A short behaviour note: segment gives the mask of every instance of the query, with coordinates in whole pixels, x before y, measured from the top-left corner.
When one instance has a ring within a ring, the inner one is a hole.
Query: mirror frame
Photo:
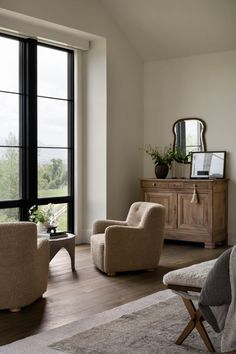
[[[190,118],[192,117],[188,118],[182,118],[175,121],[172,127],[172,131],[174,135],[173,150],[175,153],[176,149],[176,141],[177,139],[175,129],[176,124],[183,121],[196,120],[200,122],[202,124],[203,128],[201,133],[202,147],[203,148],[201,152],[205,152],[207,150],[206,145],[205,137],[206,127],[206,123],[200,118],[194,117]],[[191,163],[191,158],[190,161],[182,160],[184,161],[174,160],[177,162],[189,164]]]

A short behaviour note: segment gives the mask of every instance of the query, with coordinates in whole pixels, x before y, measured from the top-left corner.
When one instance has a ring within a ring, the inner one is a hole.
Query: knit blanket
[[[223,352],[236,351],[236,245],[234,247],[224,252],[217,260],[211,271],[209,272],[201,292],[199,300],[199,308],[207,322],[211,325],[214,330],[222,333],[221,340],[221,351]]]

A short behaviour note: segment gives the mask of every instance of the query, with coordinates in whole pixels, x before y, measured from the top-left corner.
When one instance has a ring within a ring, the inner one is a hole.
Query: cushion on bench
[[[202,288],[208,274],[213,267],[216,261],[216,259],[208,261],[207,261],[183,268],[168,272],[163,278],[163,283],[168,286],[169,285],[175,285],[193,287]]]

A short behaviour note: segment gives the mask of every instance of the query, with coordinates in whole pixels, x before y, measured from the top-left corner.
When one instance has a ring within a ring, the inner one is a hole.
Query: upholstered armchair
[[[104,220],[98,220],[94,222],[93,229],[93,234],[91,237],[91,251],[93,262],[97,268],[109,275],[113,275],[117,272],[150,269],[155,269],[158,265],[163,245],[164,236],[165,210],[164,206],[155,203],[143,202],[137,202],[131,205],[126,221]]]
[[[23,307],[32,303],[37,299],[45,292],[47,287],[49,260],[49,244],[48,240],[44,239],[37,240],[37,229],[35,224],[30,222],[16,222],[14,223],[0,223],[0,309],[9,309],[13,311],[19,311]]]

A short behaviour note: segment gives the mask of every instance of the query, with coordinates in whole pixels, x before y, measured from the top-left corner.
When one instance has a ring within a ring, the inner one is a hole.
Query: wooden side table
[[[50,239],[48,234],[38,234],[39,237],[45,237],[47,238],[49,242],[50,254],[50,262],[58,252],[60,249],[65,248],[69,254],[71,261],[71,268],[73,272],[75,269],[75,235],[73,234],[67,233],[67,237],[63,237],[55,239]]]

